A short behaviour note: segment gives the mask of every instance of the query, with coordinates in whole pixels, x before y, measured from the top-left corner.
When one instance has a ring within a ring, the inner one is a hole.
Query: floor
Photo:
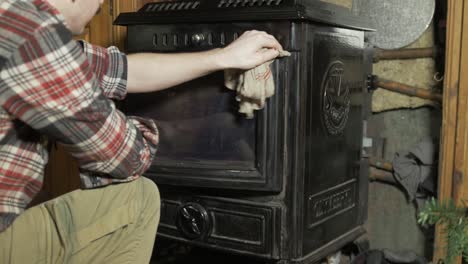
[[[221,252],[202,248],[192,247],[160,238],[158,238],[156,244],[152,260],[150,264],[196,264],[200,263],[207,264],[274,264],[271,262],[266,262],[258,259]],[[359,254],[362,250],[358,249],[355,244],[349,244],[340,251],[339,258],[339,264],[350,264],[352,259]],[[324,260],[320,264],[329,263],[335,263],[337,262],[332,260],[328,261]],[[363,243],[362,247],[366,247]]]
[[[196,263],[211,264],[237,264],[241,263],[250,264],[266,264],[266,263],[257,259],[248,258],[230,254],[201,248],[192,248],[192,247],[170,242],[162,239],[157,239],[156,245],[152,260],[150,264],[192,264]]]

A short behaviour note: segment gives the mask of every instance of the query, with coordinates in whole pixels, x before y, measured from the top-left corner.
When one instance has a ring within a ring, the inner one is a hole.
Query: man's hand
[[[276,58],[283,49],[281,45],[273,36],[261,31],[252,30],[244,33],[236,40],[226,47],[218,50],[218,58],[221,68],[230,68],[245,69],[245,70],[253,68],[273,59]]]

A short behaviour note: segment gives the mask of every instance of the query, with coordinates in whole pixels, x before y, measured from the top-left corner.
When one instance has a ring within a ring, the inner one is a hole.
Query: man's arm
[[[0,103],[6,111],[41,133],[61,143],[78,161],[83,172],[96,172],[106,176],[123,180],[135,175],[141,175],[151,165],[158,142],[158,134],[154,121],[127,117],[115,108],[113,102],[104,96],[92,68],[79,45],[73,40],[69,31],[62,25],[55,25],[40,30],[17,50],[2,70],[0,89]],[[91,182],[92,187],[99,186],[102,182]]]
[[[127,91],[131,93],[156,91],[165,89],[208,74],[216,71],[230,68],[247,69],[253,68],[277,57],[282,47],[274,37],[264,32],[258,31],[247,31],[236,40],[225,48],[212,50],[203,52],[167,54],[147,53],[134,54],[128,56],[128,86]]]
[[[82,41],[78,41],[83,49],[84,53],[88,59],[90,68],[98,82],[102,92],[107,98],[121,100],[125,98],[127,93],[127,58],[125,54],[121,52],[114,46],[107,48],[105,48]]]

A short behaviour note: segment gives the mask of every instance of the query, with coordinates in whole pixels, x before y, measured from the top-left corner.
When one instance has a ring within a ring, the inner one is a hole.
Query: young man
[[[283,48],[272,36],[263,32],[249,31],[227,47],[206,52],[168,55],[162,54],[139,54],[126,56],[113,47],[106,49],[73,40],[71,35],[81,33],[104,0],[0,0],[0,233],[0,263],[148,263],[151,253],[159,220],[159,195],[155,184],[141,176],[150,165],[155,154],[159,138],[155,122],[136,117],[127,117],[117,110],[111,99],[122,100],[127,93],[162,90],[215,71],[230,68],[249,69],[275,58]],[[46,145],[48,140],[57,140],[78,160],[83,188],[38,206],[26,210],[29,203],[42,187],[43,171],[48,159]]]

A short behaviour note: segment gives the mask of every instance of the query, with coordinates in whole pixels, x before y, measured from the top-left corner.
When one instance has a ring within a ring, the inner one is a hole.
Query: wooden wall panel
[[[94,44],[104,47],[110,47],[113,43],[113,37],[112,33],[113,27],[112,23],[113,21],[113,16],[111,8],[111,0],[105,0],[103,4],[99,13],[93,19],[90,24],[90,34],[89,41]]]
[[[468,122],[468,76],[465,74],[468,70],[468,4],[463,0],[448,0],[447,38],[446,57],[443,109],[443,122],[441,144],[439,180],[439,200],[444,201],[451,198],[460,206],[463,199],[468,199],[468,183],[466,178],[468,174],[468,130],[467,126]],[[444,248],[446,243],[442,230],[442,226],[436,226],[436,234],[434,248],[434,263],[445,256],[445,252]],[[457,263],[461,263],[461,258],[459,258]]]
[[[459,90],[459,105],[458,110],[459,116],[457,134],[457,143],[463,143],[459,145],[457,144],[456,160],[455,167],[456,173],[454,174],[452,196],[460,207],[463,200],[468,202],[468,155],[468,74],[468,2],[463,1],[464,4],[462,18],[463,16],[463,24],[461,42],[461,55],[459,75],[460,75]],[[461,174],[456,172],[461,171]]]

